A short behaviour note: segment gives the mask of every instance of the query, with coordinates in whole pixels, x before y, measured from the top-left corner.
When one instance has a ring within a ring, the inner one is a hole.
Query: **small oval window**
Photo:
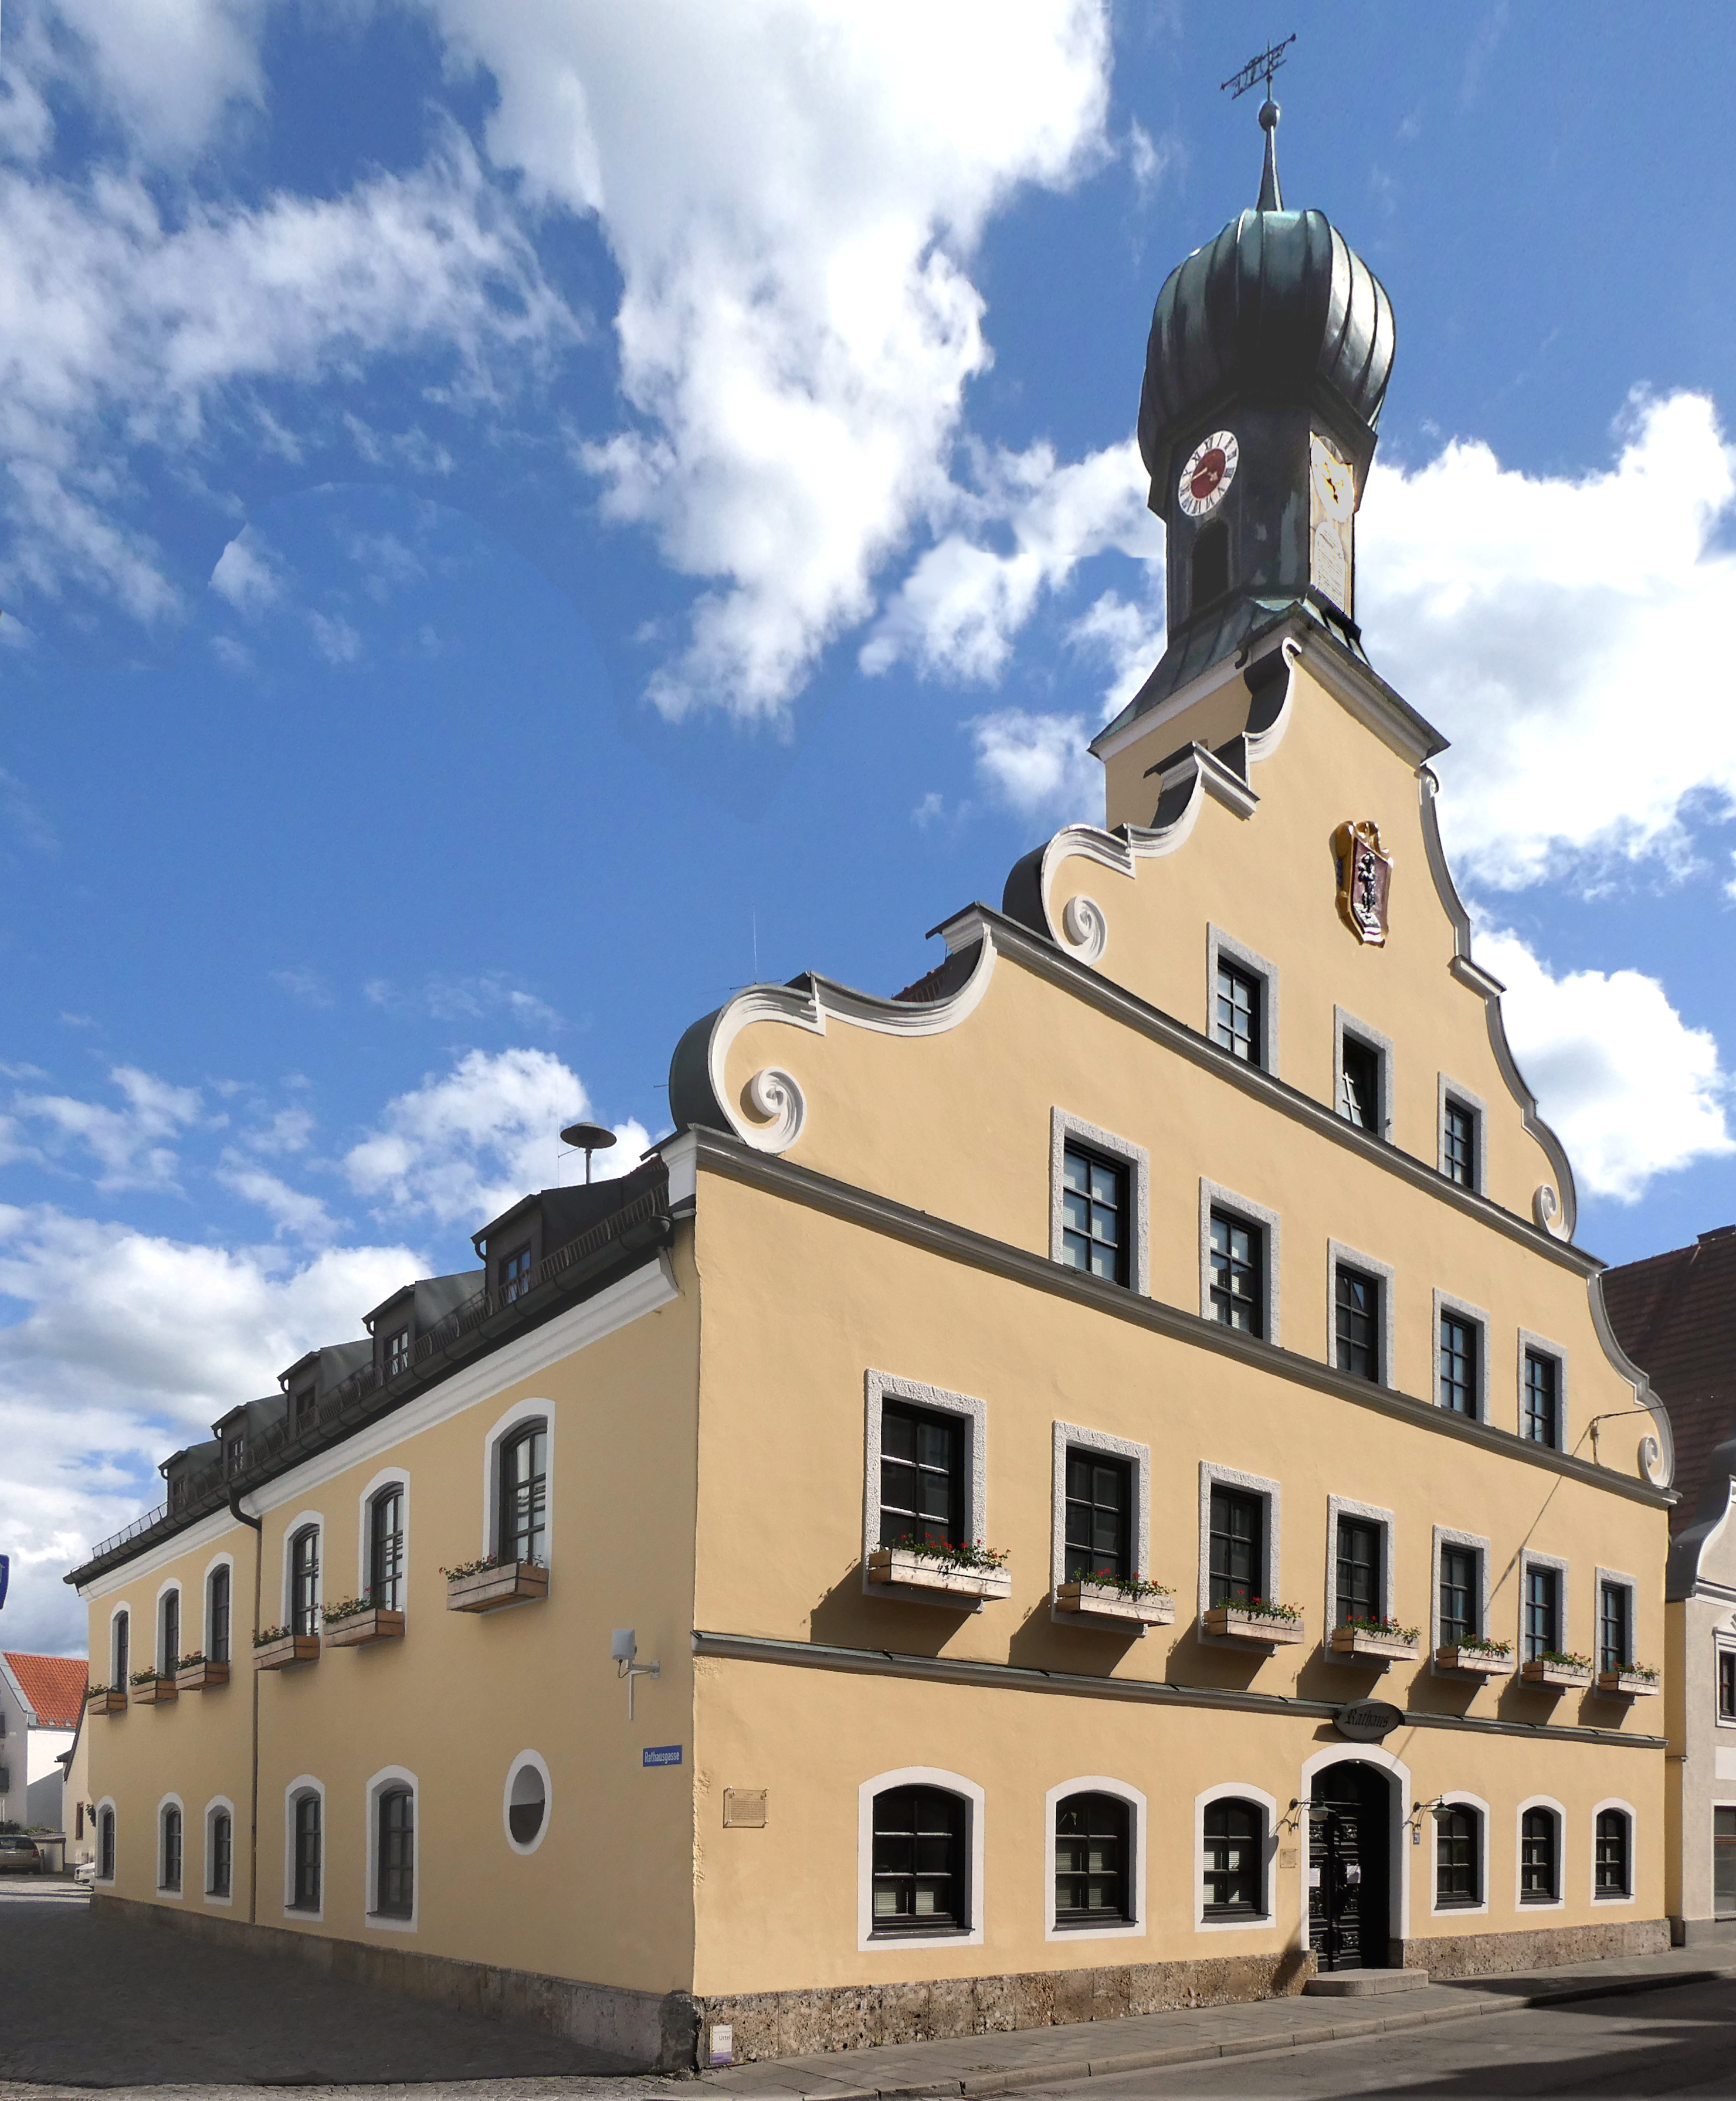
[[[526,1762],[520,1764],[512,1775],[508,1790],[507,1810],[507,1828],[512,1838],[518,1846],[529,1847],[537,1840],[542,1831],[547,1812],[547,1791],[545,1777],[538,1765]]]

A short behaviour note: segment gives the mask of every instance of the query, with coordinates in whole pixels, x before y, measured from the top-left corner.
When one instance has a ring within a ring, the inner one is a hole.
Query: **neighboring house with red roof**
[[[1703,1233],[1694,1244],[1607,1271],[1603,1279],[1605,1304],[1624,1351],[1648,1372],[1654,1394],[1667,1409],[1674,1436],[1677,1505],[1672,1514],[1666,1586],[1666,1714],[1672,1754],[1671,1853],[1666,1885],[1673,1935],[1678,1943],[1736,1940],[1736,1225]]]
[[[65,1771],[59,1759],[73,1748],[88,1676],[86,1659],[0,1651],[0,1820],[60,1830]]]

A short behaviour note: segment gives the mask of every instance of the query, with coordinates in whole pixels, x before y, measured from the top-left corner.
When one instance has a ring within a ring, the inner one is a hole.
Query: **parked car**
[[[96,1862],[93,1860],[77,1864],[73,1871],[73,1878],[75,1883],[86,1886],[93,1886],[96,1874]]]
[[[35,1845],[29,1838],[20,1834],[0,1834],[0,1873],[36,1873],[40,1872],[40,1859]]]

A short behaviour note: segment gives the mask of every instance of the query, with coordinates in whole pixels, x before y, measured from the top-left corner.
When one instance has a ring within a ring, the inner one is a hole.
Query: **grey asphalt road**
[[[1368,2041],[1329,2044],[1200,2066],[1093,2078],[1024,2090],[1020,2101],[1051,2101],[1088,2095],[1091,2101],[1154,2101],[1158,2097],[1198,2097],[1202,2101],[1339,2101],[1339,2097],[1403,2096],[1408,2101],[1492,2101],[1492,2097],[1548,2097],[1552,2101],[1627,2101],[1630,2096],[1736,2097],[1736,1979],[1720,1980],[1402,2031]]]

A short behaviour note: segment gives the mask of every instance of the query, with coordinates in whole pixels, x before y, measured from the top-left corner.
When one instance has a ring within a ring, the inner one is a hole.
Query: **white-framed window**
[[[357,1568],[361,1577],[357,1592],[382,1610],[403,1610],[407,1586],[410,1499],[410,1478],[405,1468],[394,1466],[373,1475],[358,1497]]]
[[[1481,1098],[1444,1074],[1438,1075],[1437,1118],[1437,1166],[1441,1173],[1456,1185],[1477,1193],[1486,1190],[1486,1105]]]
[[[1433,1399],[1445,1411],[1481,1422],[1488,1421],[1489,1318],[1485,1310],[1436,1288],[1433,1293]]]
[[[1570,1626],[1569,1565],[1566,1560],[1526,1549],[1520,1555],[1520,1615],[1518,1656],[1521,1663],[1538,1660],[1548,1652],[1570,1652]]]
[[[182,1586],[179,1580],[171,1579],[160,1586],[156,1601],[155,1670],[159,1677],[173,1678],[185,1646],[183,1639]]]
[[[1634,1902],[1636,1886],[1636,1842],[1638,1824],[1632,1805],[1623,1798],[1608,1798],[1596,1803],[1592,1814],[1591,1898],[1598,1905]]]
[[[513,1852],[525,1856],[538,1850],[547,1832],[551,1809],[552,1790],[549,1769],[542,1756],[532,1749],[517,1754],[508,1768],[503,1794],[503,1825],[507,1844]]]
[[[1202,1618],[1214,1606],[1242,1604],[1255,1598],[1281,1603],[1281,1488],[1276,1481],[1202,1460],[1199,1464],[1198,1610]],[[1198,1638],[1207,1642],[1231,1639],[1202,1634]]]
[[[875,1595],[892,1595],[889,1587],[869,1581],[868,1559],[875,1549],[909,1536],[988,1542],[986,1497],[986,1404],[984,1400],[870,1369],[865,1375],[863,1586]]]
[[[128,1690],[131,1667],[131,1612],[129,1605],[123,1603],[112,1608],[109,1622],[110,1685],[113,1689],[124,1693]]]
[[[282,1621],[296,1634],[318,1634],[321,1630],[323,1595],[324,1521],[321,1512],[304,1510],[291,1519],[284,1533],[282,1581]]]
[[[1145,1932],[1146,1797],[1132,1785],[1108,1776],[1079,1776],[1051,1788],[1045,1797],[1045,1940],[1052,1941],[1143,1937]]]
[[[1466,1791],[1448,1789],[1424,1810],[1425,1834],[1432,1834],[1433,1854],[1430,1864],[1431,1916],[1459,1918],[1486,1915],[1489,1910],[1490,1810],[1486,1801]]]
[[[1392,1266],[1335,1240],[1329,1240],[1327,1331],[1329,1340],[1328,1361],[1340,1371],[1388,1388],[1394,1385],[1393,1347],[1396,1271]]]
[[[1559,1800],[1537,1794],[1521,1802],[1517,1814],[1515,1904],[1526,1913],[1563,1908],[1566,1812]]]
[[[1331,1494],[1327,1499],[1327,1532],[1325,1597],[1327,1657],[1336,1657],[1330,1645],[1330,1630],[1353,1620],[1394,1618],[1395,1519],[1392,1511]],[[1335,1659],[1349,1664],[1357,1660],[1348,1656]]]
[[[1149,1577],[1150,1452],[1148,1445],[1056,1420],[1052,1426],[1052,1593],[1067,1581],[1092,1574]]]
[[[540,1397],[523,1399],[505,1411],[489,1429],[483,1443],[483,1554],[515,1554],[520,1559],[533,1559],[541,1566],[551,1568],[556,1455],[556,1413],[553,1402]]]
[[[928,1948],[981,1945],[984,1939],[984,1789],[964,1776],[942,1768],[913,1766],[884,1772],[860,1784],[858,1816],[858,1952],[897,1952]]]
[[[374,1930],[411,1932],[417,1931],[419,1876],[418,1789],[415,1774],[400,1766],[388,1766],[372,1776],[365,1785],[366,1855],[363,1911],[365,1925]]]
[[[1274,1917],[1273,1886],[1278,1807],[1274,1797],[1248,1783],[1231,1781],[1206,1789],[1195,1797],[1194,1820],[1195,1838],[1194,1925],[1198,1932],[1269,1928]]]
[[[1637,1582],[1631,1574],[1599,1567],[1596,1571],[1593,1603],[1593,1662],[1598,1672],[1630,1669],[1636,1661],[1635,1632],[1637,1594]]]
[[[325,1887],[326,1787],[315,1776],[303,1774],[288,1783],[284,1794],[284,1911],[286,1917],[312,1922],[322,1921]]]
[[[1430,1624],[1432,1652],[1486,1638],[1489,1631],[1490,1545],[1486,1537],[1436,1524],[1433,1533],[1433,1574]]]
[[[1145,1149],[1057,1108],[1051,1109],[1050,1255],[1055,1262],[1122,1285],[1142,1295],[1149,1294],[1149,1157]]]
[[[1255,1334],[1274,1344],[1280,1343],[1281,1219],[1278,1212],[1202,1178],[1200,1182],[1200,1311],[1202,1317]]]
[[[233,1802],[225,1796],[217,1796],[206,1803],[203,1819],[204,1856],[202,1884],[205,1903],[225,1906],[232,1904],[234,1893],[236,1819]]]
[[[157,1806],[157,1893],[161,1897],[178,1901],[183,1895],[185,1871],[185,1828],[184,1806],[179,1795],[172,1793],[162,1797]]]
[[[1241,1061],[1275,1074],[1278,1070],[1278,975],[1275,965],[1215,925],[1207,924],[1207,1004],[1208,1037]]]
[[[96,1848],[95,1882],[111,1887],[116,1880],[117,1853],[117,1811],[113,1798],[104,1796],[96,1804],[95,1827]]]
[[[204,1604],[202,1652],[208,1662],[228,1664],[232,1659],[234,1645],[235,1578],[233,1557],[225,1551],[213,1557],[205,1570],[202,1588]]]
[[[1334,1011],[1334,1108],[1340,1117],[1383,1140],[1391,1140],[1393,1049],[1392,1040],[1335,1005]]]
[[[1521,1439],[1564,1451],[1570,1449],[1568,1431],[1568,1359],[1566,1351],[1558,1344],[1521,1328],[1517,1335],[1517,1432]]]

